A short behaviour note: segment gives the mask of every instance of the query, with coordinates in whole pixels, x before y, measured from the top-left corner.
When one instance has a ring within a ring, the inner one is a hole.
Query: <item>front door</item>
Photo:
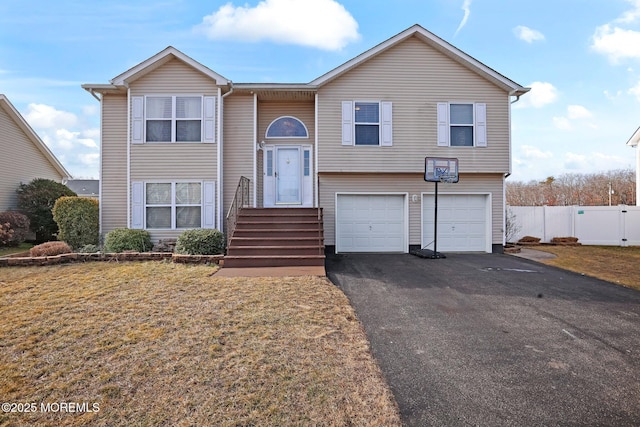
[[[264,161],[263,168],[263,207],[296,206],[312,207],[313,203],[313,189],[311,167],[311,146],[269,145],[264,147],[263,157]]]
[[[276,147],[275,158],[275,169],[274,173],[275,177],[276,189],[275,193],[276,199],[275,201],[276,205],[281,204],[301,204],[301,183],[300,177],[301,173],[300,151],[300,147],[294,146],[292,147],[285,146],[281,147]]]

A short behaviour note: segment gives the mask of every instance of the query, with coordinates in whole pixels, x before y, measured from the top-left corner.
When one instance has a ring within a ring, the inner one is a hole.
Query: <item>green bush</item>
[[[53,218],[52,209],[57,199],[63,196],[76,196],[77,194],[64,185],[55,181],[47,179],[38,178],[33,180],[28,184],[21,184],[16,191],[18,200],[18,209],[29,217],[31,230],[36,234],[36,242],[40,243],[56,239],[56,235],[58,232],[58,227]]]
[[[86,245],[97,245],[99,241],[99,204],[97,200],[84,197],[63,196],[57,199],[52,210],[54,220],[57,224],[59,229],[58,239],[66,242],[74,248],[80,248]]]
[[[26,238],[29,231],[30,222],[27,216],[17,211],[8,211],[4,212],[0,212],[0,246],[18,246],[25,241]]]
[[[66,243],[62,241],[53,241],[49,242],[46,242],[36,246],[32,247],[29,252],[31,257],[47,256],[51,256],[69,253],[73,252],[72,251],[71,247]]]
[[[144,230],[122,228],[118,228],[106,234],[104,245],[104,253],[129,251],[146,252],[151,250],[152,245],[149,233]]]
[[[78,252],[81,253],[96,253],[100,251],[100,250],[99,246],[92,244],[87,244],[78,249]]]
[[[224,252],[225,244],[225,238],[223,233],[215,229],[195,229],[185,231],[178,237],[176,245],[176,253],[194,255],[210,255],[221,254]]]

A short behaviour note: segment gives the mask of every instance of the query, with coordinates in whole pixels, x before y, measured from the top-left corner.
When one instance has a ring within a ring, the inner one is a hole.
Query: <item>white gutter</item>
[[[314,118],[315,122],[314,127],[315,127],[314,144],[314,199],[314,207],[319,208],[319,189],[318,166],[319,165],[318,158],[318,109],[318,94],[316,91],[315,96],[315,105]]]
[[[224,213],[223,204],[224,200],[223,195],[223,135],[224,131],[222,122],[223,118],[223,114],[224,98],[233,93],[234,89],[232,85],[229,92],[221,95],[221,87],[218,88],[218,97],[220,101],[218,107],[218,115],[217,126],[218,130],[217,153],[217,212],[218,210],[217,219],[217,226],[218,230],[227,232],[223,228]],[[230,80],[228,84],[233,84]]]

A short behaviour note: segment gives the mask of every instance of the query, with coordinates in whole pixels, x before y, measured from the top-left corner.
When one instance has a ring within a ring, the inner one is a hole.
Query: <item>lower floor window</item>
[[[171,229],[202,228],[202,182],[163,182],[161,183],[145,183],[145,213],[147,229]]]

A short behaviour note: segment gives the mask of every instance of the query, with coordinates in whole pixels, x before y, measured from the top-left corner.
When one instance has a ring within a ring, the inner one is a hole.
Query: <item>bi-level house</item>
[[[430,247],[433,241],[434,182],[425,182],[425,157],[457,158],[459,162],[459,183],[439,185],[438,251],[501,251],[504,241],[505,179],[511,172],[510,105],[529,90],[502,75],[416,24],[307,84],[236,83],[228,79],[171,46],[112,79],[109,84],[84,84],[84,88],[101,102],[101,233],[120,227],[148,229],[153,239],[176,237],[183,229],[198,227],[225,229],[225,218],[232,205],[241,177],[245,177],[244,207],[280,209],[284,218],[295,209],[313,208],[322,212],[324,245],[338,252],[408,252],[410,248]]]

